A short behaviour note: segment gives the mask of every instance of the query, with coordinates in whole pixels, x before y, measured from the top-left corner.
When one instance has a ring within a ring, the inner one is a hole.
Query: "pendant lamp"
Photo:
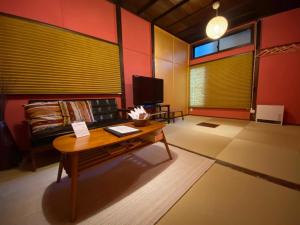
[[[226,31],[228,27],[228,22],[226,18],[222,16],[218,16],[218,8],[220,7],[220,3],[219,1],[215,1],[212,6],[213,9],[216,10],[216,16],[209,21],[206,27],[206,33],[209,38],[214,39],[218,39],[225,34]]]

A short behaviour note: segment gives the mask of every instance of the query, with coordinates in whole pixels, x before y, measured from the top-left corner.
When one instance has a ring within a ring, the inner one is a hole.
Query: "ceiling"
[[[210,19],[215,16],[215,11],[211,7],[213,0],[118,0],[113,2],[141,17],[151,22],[187,42],[192,43],[206,37],[205,30],[206,25]],[[219,15],[225,16],[229,22],[229,29],[231,28],[259,18],[294,8],[300,7],[300,0],[221,0],[221,4],[219,10]]]

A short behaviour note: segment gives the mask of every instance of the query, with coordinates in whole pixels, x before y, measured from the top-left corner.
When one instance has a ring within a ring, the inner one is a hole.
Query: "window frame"
[[[235,49],[243,47],[249,45],[254,44],[254,25],[250,25],[249,27],[245,27],[242,29],[236,30],[228,33],[222,37],[216,40],[206,40],[196,44],[192,44],[191,47],[191,59],[197,59],[212,55]],[[227,49],[221,50],[219,50],[220,40],[222,38],[230,36],[248,30],[249,28],[251,32],[251,36],[250,43],[243,44],[232,47]],[[207,44],[211,42],[214,42],[217,41],[217,52],[211,53],[203,56],[195,57],[195,48],[199,46]]]

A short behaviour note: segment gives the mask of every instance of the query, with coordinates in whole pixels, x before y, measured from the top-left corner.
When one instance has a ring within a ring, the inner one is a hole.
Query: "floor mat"
[[[217,159],[228,162],[235,165],[265,174],[274,177],[289,181],[300,185],[300,156],[299,152],[293,149],[284,148],[272,145],[257,142],[249,141],[245,140],[235,139],[217,156]]]
[[[171,144],[188,150],[203,155],[215,158],[231,141],[233,139],[226,137],[211,134],[193,129],[183,128],[177,127],[173,127],[173,130],[165,133],[166,135],[167,142]],[[205,129],[211,129],[210,127]]]
[[[163,143],[157,143],[127,155],[122,156],[85,171],[80,174],[78,185],[78,219],[75,224],[104,225],[149,225],[154,223],[169,210],[188,189],[204,174],[214,161],[186,151],[170,146],[173,157],[170,161]],[[0,204],[0,218],[1,224],[11,225],[16,224],[28,225],[39,224],[69,224],[70,209],[69,205],[70,181],[66,175],[59,184],[54,182],[59,165],[55,165],[45,169],[40,169],[36,172],[10,180],[5,181],[0,184],[0,200],[6,204]]]
[[[219,124],[215,124],[206,122],[202,122],[197,124],[198,126],[202,126],[206,127],[215,128],[219,126]]]
[[[187,194],[183,196],[180,200],[156,225],[194,225],[198,224],[213,225],[264,225],[268,224],[277,225],[293,225],[300,224],[300,192],[280,186],[269,182],[234,170],[217,164],[214,164],[207,172],[191,189]]]
[[[292,148],[300,152],[300,126],[285,126],[270,124],[266,124],[252,122],[242,130],[235,138],[251,141],[275,146],[283,148]]]

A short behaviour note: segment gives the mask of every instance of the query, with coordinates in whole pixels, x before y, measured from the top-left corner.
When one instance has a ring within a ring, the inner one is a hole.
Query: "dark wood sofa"
[[[26,111],[31,106],[35,104],[54,102],[58,102],[62,103],[65,102],[73,103],[77,101],[88,101],[91,108],[93,118],[93,122],[86,122],[88,129],[93,129],[107,126],[128,121],[125,115],[127,110],[123,109],[118,109],[116,102],[114,98],[110,98],[106,99],[87,99],[65,100],[30,100],[28,105],[24,106]],[[31,145],[29,153],[32,169],[34,172],[36,169],[36,160],[35,153],[48,150],[53,149],[52,142],[56,137],[67,134],[72,133],[73,131],[71,124],[67,124],[59,126],[52,127],[33,132],[32,122],[29,120],[33,118],[28,118],[28,113],[26,112],[28,124],[29,124],[30,136]]]

